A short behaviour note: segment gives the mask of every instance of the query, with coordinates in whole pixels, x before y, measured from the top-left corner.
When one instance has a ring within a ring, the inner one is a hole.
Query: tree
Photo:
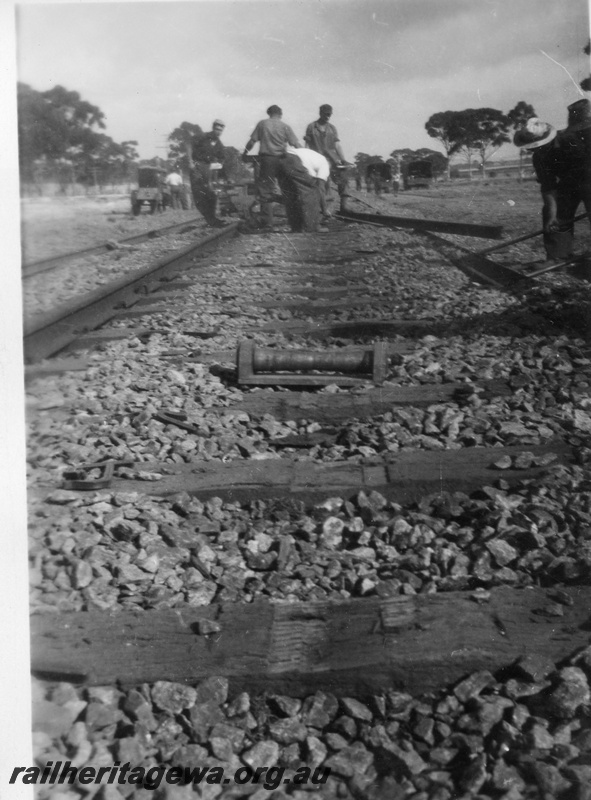
[[[371,155],[361,152],[355,154],[354,161],[357,167],[364,170],[367,165],[371,163],[383,163],[383,157],[376,155]]]
[[[449,165],[451,156],[460,151],[464,143],[465,133],[462,116],[464,112],[450,111],[439,112],[431,116],[425,124],[425,128],[429,136],[438,140],[444,148],[447,161],[447,176],[449,180]]]
[[[519,101],[514,108],[509,111],[507,117],[514,130],[520,127],[527,122],[528,119],[537,116],[533,106],[523,101]]]
[[[52,106],[41,93],[26,84],[19,83],[17,87],[19,154],[20,169],[22,178],[26,180],[34,180],[39,173],[39,164],[48,160],[64,157],[66,148],[64,144],[67,131],[66,121]]]
[[[415,151],[409,148],[404,148],[393,150],[390,154],[390,158],[403,170],[404,165],[415,158]]]
[[[512,126],[514,131],[526,123],[528,119],[537,116],[535,111],[532,105],[525,103],[525,101],[519,101],[514,108],[509,111],[507,116]],[[523,160],[524,152],[523,148],[520,148],[519,153],[519,181],[523,180]]]
[[[482,108],[478,109],[467,109],[458,113],[458,125],[460,146],[458,151],[466,154],[471,177],[472,156],[476,153],[480,156],[480,165],[483,177],[486,177],[486,163],[490,156],[503,144],[510,141],[508,133],[510,123],[508,117],[500,111],[490,108]]]
[[[242,162],[241,155],[241,151],[232,146],[225,146],[224,168],[223,172],[226,179],[233,182],[241,180],[246,180],[251,178],[251,174],[247,167]]]
[[[188,174],[190,171],[190,154],[189,149],[192,141],[195,136],[203,135],[203,130],[199,125],[184,121],[168,135],[167,140],[169,144],[168,151],[168,158],[174,161],[180,168]]]
[[[26,84],[19,83],[17,87],[19,158],[22,179],[36,183],[42,175],[44,180],[52,177],[57,180],[63,193],[74,178],[90,184],[113,181],[122,174],[128,175],[132,164],[137,159],[136,142],[130,141],[118,144],[100,130],[105,130],[105,116],[99,107],[81,98],[78,92],[58,86],[41,93]]]

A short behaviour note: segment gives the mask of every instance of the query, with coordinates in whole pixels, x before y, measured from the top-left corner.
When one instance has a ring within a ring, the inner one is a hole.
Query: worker
[[[577,211],[582,202],[591,223],[591,101],[585,98],[579,100],[568,106],[568,119],[567,128],[559,132],[556,138],[557,146],[561,155],[560,160],[561,167],[558,175],[557,202],[557,219],[554,226],[559,236],[565,238],[565,249],[572,253],[574,245],[574,222]]]
[[[196,136],[193,140],[191,150],[192,167],[191,172],[191,188],[196,208],[200,211],[208,224],[213,227],[224,227],[225,223],[217,217],[217,197],[211,185],[213,170],[222,168],[225,158],[225,149],[220,139],[226,125],[219,119],[215,119],[210,132]]]
[[[591,103],[584,98],[568,106],[568,127],[557,133],[553,127],[535,117],[530,118],[515,134],[513,144],[532,153],[532,163],[541,191],[543,202],[543,239],[546,252],[546,260],[541,266],[551,265],[572,258],[574,245],[574,219],[579,206],[582,201],[591,219]]]
[[[259,142],[259,168],[257,178],[257,188],[261,201],[261,209],[264,222],[264,229],[272,231],[274,223],[273,210],[273,198],[276,194],[275,186],[279,179],[280,170],[286,178],[285,169],[281,169],[281,162],[285,157],[285,152],[288,145],[299,148],[301,145],[291,127],[282,121],[283,111],[278,105],[271,105],[267,110],[268,119],[260,120],[255,127],[244,149],[243,157],[247,156],[255,143]]]
[[[307,146],[326,157],[331,167],[330,179],[337,188],[341,203],[341,209],[345,209],[347,196],[347,178],[346,169],[349,165],[345,158],[336,127],[330,121],[334,109],[328,104],[324,104],[319,107],[319,118],[307,126],[304,138]]]
[[[171,168],[168,173],[165,179],[165,184],[169,187],[171,196],[171,205],[174,210],[182,208],[182,198],[183,180],[180,174],[175,168]]]
[[[542,204],[543,241],[546,253],[546,260],[542,265],[549,265],[564,260],[569,255],[568,248],[568,241],[563,237],[558,236],[556,231],[557,211],[558,176],[561,170],[560,159],[560,152],[556,144],[556,129],[548,123],[542,121],[536,117],[532,117],[516,131],[513,141],[515,145],[521,149],[532,153],[532,163],[541,192]]]

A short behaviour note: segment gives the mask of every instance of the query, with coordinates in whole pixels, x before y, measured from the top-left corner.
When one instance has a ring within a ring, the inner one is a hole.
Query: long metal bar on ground
[[[26,279],[50,270],[54,269],[64,263],[77,258],[100,253],[107,251],[110,246],[108,242],[103,244],[32,262],[23,263],[22,268],[22,278]],[[143,241],[188,225],[192,224],[200,219],[199,217],[194,217],[183,222],[160,228],[150,230],[144,233],[118,240],[116,244],[123,245]]]
[[[533,276],[528,276],[524,273],[486,258],[479,252],[470,251],[458,244],[452,243],[429,231],[424,231],[424,235],[430,240],[436,243],[438,249],[451,263],[470,278],[483,285],[505,290],[517,284],[523,284],[524,280],[534,280]],[[457,250],[464,252],[466,256],[458,256]]]
[[[536,231],[504,242],[498,245],[478,251],[478,255],[484,255],[499,251],[509,246],[534,238],[543,234],[545,230],[541,229]],[[574,220],[575,222],[587,218],[588,214],[581,214],[576,216]]]
[[[452,263],[469,277],[479,283],[501,289],[510,287],[524,282],[524,280],[533,280],[533,276],[529,276],[502,264],[497,263],[476,254],[472,256],[468,255],[458,258],[451,258]]]
[[[422,219],[374,214],[364,214],[345,210],[341,210],[337,217],[343,220],[362,223],[367,222],[393,228],[411,228],[419,231],[428,230],[457,235],[496,239],[501,238],[503,230],[502,226],[497,226],[427,219]]]
[[[211,676],[229,677],[232,690],[278,691],[299,697],[321,690],[363,697],[392,688],[418,694],[443,688],[478,670],[497,671],[529,653],[558,662],[589,643],[589,633],[585,626],[591,601],[591,587],[568,587],[569,603],[559,618],[543,616],[549,600],[546,591],[536,586],[521,590],[501,587],[491,590],[488,602],[476,603],[470,591],[299,603],[258,601],[252,604],[229,604],[196,608],[188,605],[156,611],[88,612],[33,616],[31,621],[33,673],[48,679],[77,680],[96,685],[119,683],[126,686],[163,680],[194,683]],[[212,635],[198,635],[204,620],[215,621],[220,631]]]
[[[138,290],[149,278],[154,279],[158,273],[165,273],[192,252],[208,244],[235,233],[240,223],[236,222],[216,231],[202,239],[169,255],[146,268],[129,273],[120,279],[85,296],[64,305],[53,312],[40,315],[24,322],[24,349],[26,363],[33,363],[56,353],[75,341],[79,333],[95,329],[117,315],[116,305],[134,305],[140,298]]]

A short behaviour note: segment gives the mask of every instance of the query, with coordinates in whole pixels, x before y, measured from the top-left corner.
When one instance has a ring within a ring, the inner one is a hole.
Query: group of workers
[[[283,112],[279,106],[271,105],[267,110],[267,118],[257,123],[244,149],[243,160],[249,160],[249,154],[255,143],[259,144],[256,175],[257,192],[261,203],[262,230],[272,231],[274,226],[273,202],[280,201],[285,205],[287,220],[293,232],[315,232],[323,229],[320,224],[330,217],[327,200],[329,186],[335,185],[343,207],[347,196],[346,161],[336,128],[331,122],[333,108],[324,103],[319,109],[319,117],[307,126],[304,137],[305,146],[301,145],[292,128],[282,120]],[[569,105],[567,127],[559,131],[536,117],[529,118],[517,131],[514,137],[514,145],[532,152],[532,161],[543,199],[543,235],[547,264],[561,263],[573,257],[575,212],[582,202],[591,221],[591,101],[584,98]],[[196,206],[211,227],[220,227],[225,224],[217,215],[217,197],[211,185],[213,169],[223,166],[225,149],[220,138],[226,125],[216,118],[211,131],[195,138],[192,147],[191,189]]]
[[[258,143],[256,179],[257,192],[261,203],[262,231],[274,230],[274,202],[280,201],[284,203],[288,223],[293,232],[317,232],[325,229],[320,224],[329,218],[328,199],[329,185],[334,184],[342,201],[346,194],[346,170],[349,165],[344,156],[336,127],[330,121],[334,109],[326,103],[319,108],[319,118],[307,126],[304,138],[306,146],[302,146],[292,128],[282,120],[282,108],[272,104],[267,110],[267,118],[257,123],[244,149],[243,160],[249,160],[250,150]],[[211,227],[221,227],[225,224],[216,214],[217,197],[211,185],[213,169],[222,166],[224,161],[224,147],[220,138],[225,127],[221,120],[215,119],[211,131],[196,138],[192,146],[191,188],[196,207]]]
[[[549,124],[535,117],[530,118],[514,135],[514,144],[520,148],[532,152],[532,162],[542,194],[543,240],[547,258],[541,266],[551,266],[568,262],[573,256],[575,215],[582,202],[591,222],[591,102],[584,97],[568,106],[567,128],[559,131]]]

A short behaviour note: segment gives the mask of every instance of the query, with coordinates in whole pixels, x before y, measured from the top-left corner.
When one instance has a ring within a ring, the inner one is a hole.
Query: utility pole
[[[161,160],[167,161],[168,159],[168,150],[169,152],[168,137],[165,135],[161,135],[161,138],[164,139],[164,144],[156,145],[156,149],[159,150],[164,150],[166,154],[164,159]]]

